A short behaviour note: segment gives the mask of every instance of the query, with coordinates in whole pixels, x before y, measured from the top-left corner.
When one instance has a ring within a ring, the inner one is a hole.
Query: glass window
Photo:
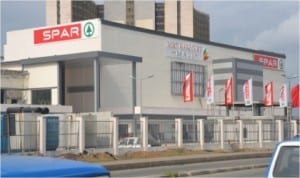
[[[46,89],[44,90],[32,90],[32,104],[51,104],[51,89]]]
[[[192,71],[194,76],[194,82],[193,80],[194,88],[194,96],[204,96],[204,89],[205,79],[206,77],[204,76],[205,74],[204,66],[196,64],[192,64],[177,62],[172,62],[171,65],[171,93],[174,95],[182,95],[183,80],[186,75],[190,72]]]
[[[299,177],[299,157],[300,147],[298,146],[285,146],[281,148],[277,158],[274,169],[273,174],[274,177]]]

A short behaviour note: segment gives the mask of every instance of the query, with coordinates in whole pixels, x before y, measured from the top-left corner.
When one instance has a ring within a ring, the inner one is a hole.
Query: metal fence
[[[134,119],[120,119],[119,122],[118,126],[119,130],[119,139],[123,139],[122,138],[135,136],[136,137],[141,137],[141,129],[140,120],[136,118]]]
[[[107,121],[97,120],[93,119],[95,120],[85,120],[85,147],[88,148],[110,148],[112,147],[113,131],[113,125],[112,121]]]
[[[71,118],[63,119],[59,119],[59,135],[58,133],[59,141],[58,148],[61,149],[78,149],[79,147],[79,121],[72,117]]]
[[[275,120],[262,120],[262,129],[263,137],[263,141],[278,141],[278,127]]]
[[[148,142],[150,145],[153,141],[155,145],[156,144],[175,144],[176,142],[175,140],[177,136],[176,133],[175,120],[163,120],[153,119],[149,119],[148,122]]]
[[[255,120],[243,120],[243,134],[244,142],[247,143],[254,143],[259,141],[259,125],[257,121]]]
[[[82,150],[91,148],[113,150],[120,148],[117,141],[126,137],[136,137],[141,141],[138,143],[143,143],[143,137],[148,137],[148,144],[152,146],[183,146],[187,147],[192,146],[201,147],[207,149],[224,149],[228,148],[228,143],[232,142],[244,148],[249,146],[254,147],[273,147],[274,144],[282,139],[281,134],[285,140],[290,139],[299,131],[299,122],[297,126],[295,121],[285,122],[281,120],[261,119],[263,120],[251,119],[238,120],[230,119],[210,119],[206,120],[178,119],[167,119],[153,118],[133,119],[101,118],[101,115],[93,114],[77,115],[73,114],[65,115],[47,115],[42,118],[38,119],[32,116],[20,115],[17,117],[12,116],[8,119],[1,117],[1,152],[18,152],[39,151],[40,144],[45,143],[40,141],[40,136],[46,139],[46,145],[41,147],[42,150],[45,146],[47,151],[74,150]],[[44,136],[40,128],[44,128],[46,135]],[[114,132],[114,128],[118,128],[118,132]],[[148,129],[147,134],[142,128]],[[133,147],[124,147],[129,150]],[[177,137],[182,134],[182,138]],[[84,128],[80,128],[83,124]],[[118,122],[118,125],[113,124]]]
[[[18,120],[20,121],[15,121],[15,131],[12,131],[9,138],[10,150],[10,152],[17,152],[21,151],[23,152],[34,151],[38,151],[39,146],[39,122],[37,121],[26,121]],[[15,134],[12,133],[14,132]]]
[[[223,121],[224,127],[224,140],[227,142],[239,142],[239,126],[237,121],[235,120],[225,120]]]
[[[38,151],[39,149],[39,130],[40,126],[39,121],[31,119],[29,119],[25,120],[19,117],[17,118],[13,115],[5,115],[1,116],[3,117],[1,121],[1,151],[2,153],[19,152],[31,152]]]
[[[219,124],[218,120],[205,120],[204,123],[204,143],[212,143],[217,144],[215,143],[220,143],[220,137],[221,139],[220,131],[221,133],[220,128],[220,122]]]
[[[197,127],[197,122],[196,120],[184,119],[183,122],[183,128],[182,126],[183,132],[182,130],[183,134],[183,143],[195,143],[199,141],[199,135],[197,131],[198,130]]]

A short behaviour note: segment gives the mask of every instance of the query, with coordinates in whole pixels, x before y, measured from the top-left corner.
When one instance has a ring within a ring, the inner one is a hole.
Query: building
[[[227,107],[228,114],[232,116],[237,112],[246,114],[252,114],[250,110],[244,107],[241,98],[241,84],[250,77],[253,78],[255,90],[255,106],[261,115],[271,115],[271,107],[261,107],[263,102],[263,93],[262,88],[268,81],[273,81],[274,87],[274,96],[276,115],[283,115],[283,109],[276,107],[276,101],[278,101],[280,84],[284,83],[284,68],[281,64],[285,59],[285,55],[277,53],[238,47],[214,42],[202,41],[187,37],[140,28],[98,19],[93,19],[74,23],[7,32],[7,43],[4,47],[5,60],[1,62],[1,69],[24,71],[29,75],[26,91],[28,96],[24,102],[30,105],[33,101],[33,94],[37,92],[43,96],[50,92],[50,98],[43,98],[53,105],[72,105],[74,112],[90,112],[109,111],[120,117],[132,118],[134,113],[154,118],[198,117],[206,117],[214,114],[211,108],[218,108],[218,115],[225,115],[225,109],[221,95],[224,84],[229,77],[233,75],[236,100],[233,107]],[[182,81],[185,75],[193,71],[195,78],[193,83],[195,91],[193,101],[188,103],[183,102],[182,93]],[[206,104],[205,92],[207,77],[214,75],[215,86],[214,95],[216,100],[214,105]],[[14,53],[17,48],[19,53]],[[18,42],[22,38],[22,43]]]
[[[177,34],[182,36],[193,37],[196,39],[209,41],[210,37],[209,28],[209,15],[195,9],[192,0],[182,1],[175,1],[155,2],[154,0],[142,1],[129,0],[113,1],[105,0],[104,4],[96,5],[94,1],[77,1],[69,0],[63,1],[57,0],[59,1],[46,1],[47,21],[46,25],[52,25],[64,23],[68,23],[81,20],[85,20],[93,18],[103,18],[110,21],[159,31],[163,31],[168,33]]]
[[[50,0],[46,0],[46,24],[48,25],[52,25],[68,23],[78,21],[96,18],[98,13],[99,13],[99,9],[97,9],[96,3],[93,1],[87,1],[61,0],[56,0],[58,1]]]

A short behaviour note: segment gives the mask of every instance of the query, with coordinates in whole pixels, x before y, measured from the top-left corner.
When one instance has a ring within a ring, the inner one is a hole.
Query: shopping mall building
[[[2,93],[4,104],[12,101],[16,103],[33,104],[71,105],[74,112],[90,112],[109,111],[120,117],[130,117],[134,114],[142,114],[154,118],[163,116],[167,117],[188,116],[204,117],[208,115],[225,115],[224,98],[224,84],[229,77],[233,75],[235,107],[231,107],[229,114],[252,115],[252,109],[255,115],[268,115],[272,114],[283,115],[283,109],[278,108],[279,88],[285,80],[283,76],[284,72],[285,55],[284,54],[238,47],[220,43],[196,40],[192,38],[125,25],[98,19],[94,19],[67,24],[7,32],[7,42],[4,48],[4,59],[1,63],[1,69],[19,71],[22,75],[22,86],[15,87],[2,85]],[[192,71],[194,75],[194,102],[183,102],[182,89],[182,82],[185,75]],[[244,106],[242,88],[244,81],[253,78],[254,108]],[[265,84],[273,80],[274,92],[274,109],[263,108],[263,89]],[[214,76],[214,93],[215,103],[211,105],[206,105],[205,92],[207,78],[212,75]]]

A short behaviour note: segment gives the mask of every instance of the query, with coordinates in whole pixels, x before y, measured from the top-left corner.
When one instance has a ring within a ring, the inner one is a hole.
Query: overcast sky
[[[211,41],[244,47],[271,51],[286,54],[286,58],[287,75],[299,74],[299,10],[300,6],[298,0],[288,1],[205,1],[197,0],[195,3],[196,8],[210,15],[210,31]],[[45,0],[35,1],[23,0],[21,1],[1,0],[1,47],[5,41],[5,32],[8,31],[26,28],[36,27],[45,25]],[[294,84],[298,80],[292,80]],[[3,55],[1,48],[0,54]]]

